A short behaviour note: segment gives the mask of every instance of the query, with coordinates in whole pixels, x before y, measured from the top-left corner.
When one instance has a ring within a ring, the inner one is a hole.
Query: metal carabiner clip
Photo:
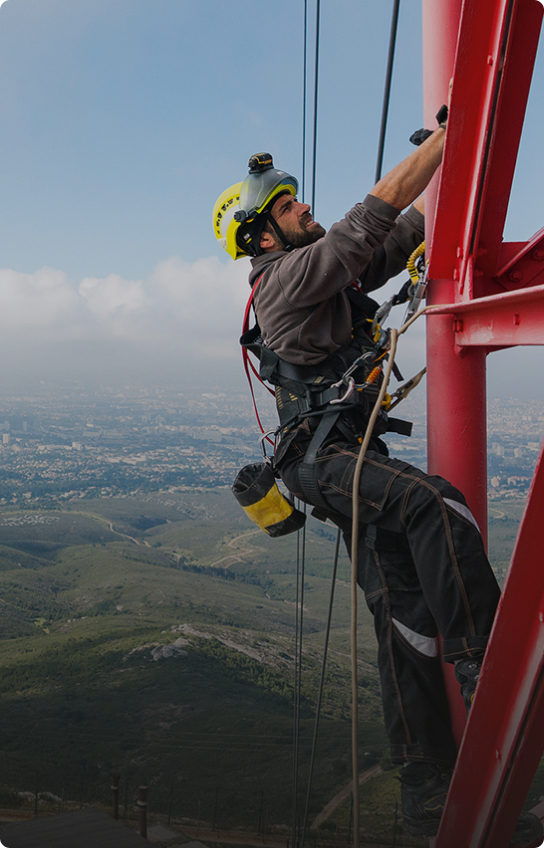
[[[342,397],[335,399],[331,400],[330,403],[331,405],[335,404],[339,404],[347,401],[354,391],[356,386],[355,380],[350,376],[348,380],[346,391]],[[344,380],[340,380],[340,381],[332,385],[332,388],[336,388],[341,386],[346,383]]]
[[[259,441],[265,463],[271,464],[272,458],[267,456],[265,442],[268,441],[275,448],[277,433],[277,429],[271,429],[262,433],[263,434],[259,437]],[[274,442],[269,438],[272,434],[274,437]]]

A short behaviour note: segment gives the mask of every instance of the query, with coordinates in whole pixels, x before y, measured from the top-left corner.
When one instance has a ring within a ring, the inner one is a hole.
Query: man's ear
[[[276,249],[276,242],[271,233],[264,230],[261,234],[260,241],[260,248],[265,251],[267,250]]]

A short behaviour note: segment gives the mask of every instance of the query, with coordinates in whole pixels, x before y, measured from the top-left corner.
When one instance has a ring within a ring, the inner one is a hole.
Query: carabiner
[[[277,429],[271,429],[263,433],[259,438],[260,447],[262,451],[264,460],[266,464],[271,464],[272,460],[271,458],[267,456],[266,449],[265,441],[269,441],[269,443],[275,447],[277,435]],[[272,434],[274,437],[274,442],[269,438]]]
[[[339,404],[347,401],[354,391],[356,386],[355,380],[350,376],[348,379],[348,383],[345,394],[340,398],[334,399],[330,401],[331,405],[335,404]],[[340,381],[332,385],[332,388],[336,388],[341,386],[345,384],[345,380],[340,380]]]

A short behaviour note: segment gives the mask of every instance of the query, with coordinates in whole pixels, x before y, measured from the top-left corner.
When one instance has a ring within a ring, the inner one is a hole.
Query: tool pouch
[[[296,508],[292,502],[281,493],[278,487],[271,467],[264,463],[254,463],[246,466],[239,471],[232,486],[233,494],[250,519],[255,523],[271,537],[277,537],[289,534],[301,528],[306,520],[306,515]]]

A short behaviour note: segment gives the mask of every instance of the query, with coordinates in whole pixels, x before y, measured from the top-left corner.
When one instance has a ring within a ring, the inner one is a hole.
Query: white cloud
[[[193,263],[184,262],[178,257],[173,257],[157,265],[150,278],[154,303],[162,327],[168,326],[180,345],[200,356],[211,358],[218,356],[239,356],[238,338],[240,334],[244,310],[250,292],[247,280],[249,264],[244,261],[223,264],[216,258],[200,259]]]
[[[245,261],[224,264],[214,257],[188,263],[174,256],[157,265],[149,278],[142,280],[127,280],[113,273],[103,278],[87,277],[80,281],[71,281],[64,272],[44,267],[33,274],[25,274],[12,270],[0,270],[0,346],[19,344],[29,350],[35,343],[126,340],[148,352],[166,350],[182,355],[208,359],[240,356],[238,343],[244,308],[249,292],[247,281],[248,265]]]
[[[101,278],[87,277],[79,281],[70,280],[64,272],[47,267],[28,275],[12,270],[0,270],[0,360],[9,363],[9,369],[25,368],[28,375],[44,373],[48,379],[72,373],[81,378],[100,374],[105,379],[124,376],[128,380],[144,375],[149,382],[166,376],[182,382],[201,376],[210,381],[219,373],[243,381],[239,340],[245,306],[249,295],[248,277],[249,261],[221,262],[216,256],[189,263],[176,256],[160,262],[146,280],[130,280],[113,273]],[[398,362],[406,378],[421,368],[424,362],[424,323],[420,321],[401,343]],[[401,313],[392,316],[392,326],[401,320]],[[383,291],[377,296],[384,299],[392,293]]]
[[[69,284],[66,273],[45,267],[32,274],[25,274],[10,270],[0,270],[0,325],[7,334],[20,333],[29,328],[56,328],[61,324],[77,317],[79,304],[77,294]]]
[[[111,319],[115,319],[115,326],[122,326],[123,317],[132,312],[144,309],[146,300],[143,283],[139,281],[128,281],[115,274],[111,274],[102,279],[94,278],[84,278],[79,285],[78,290],[80,296],[85,300],[87,309],[100,322],[105,322]]]

